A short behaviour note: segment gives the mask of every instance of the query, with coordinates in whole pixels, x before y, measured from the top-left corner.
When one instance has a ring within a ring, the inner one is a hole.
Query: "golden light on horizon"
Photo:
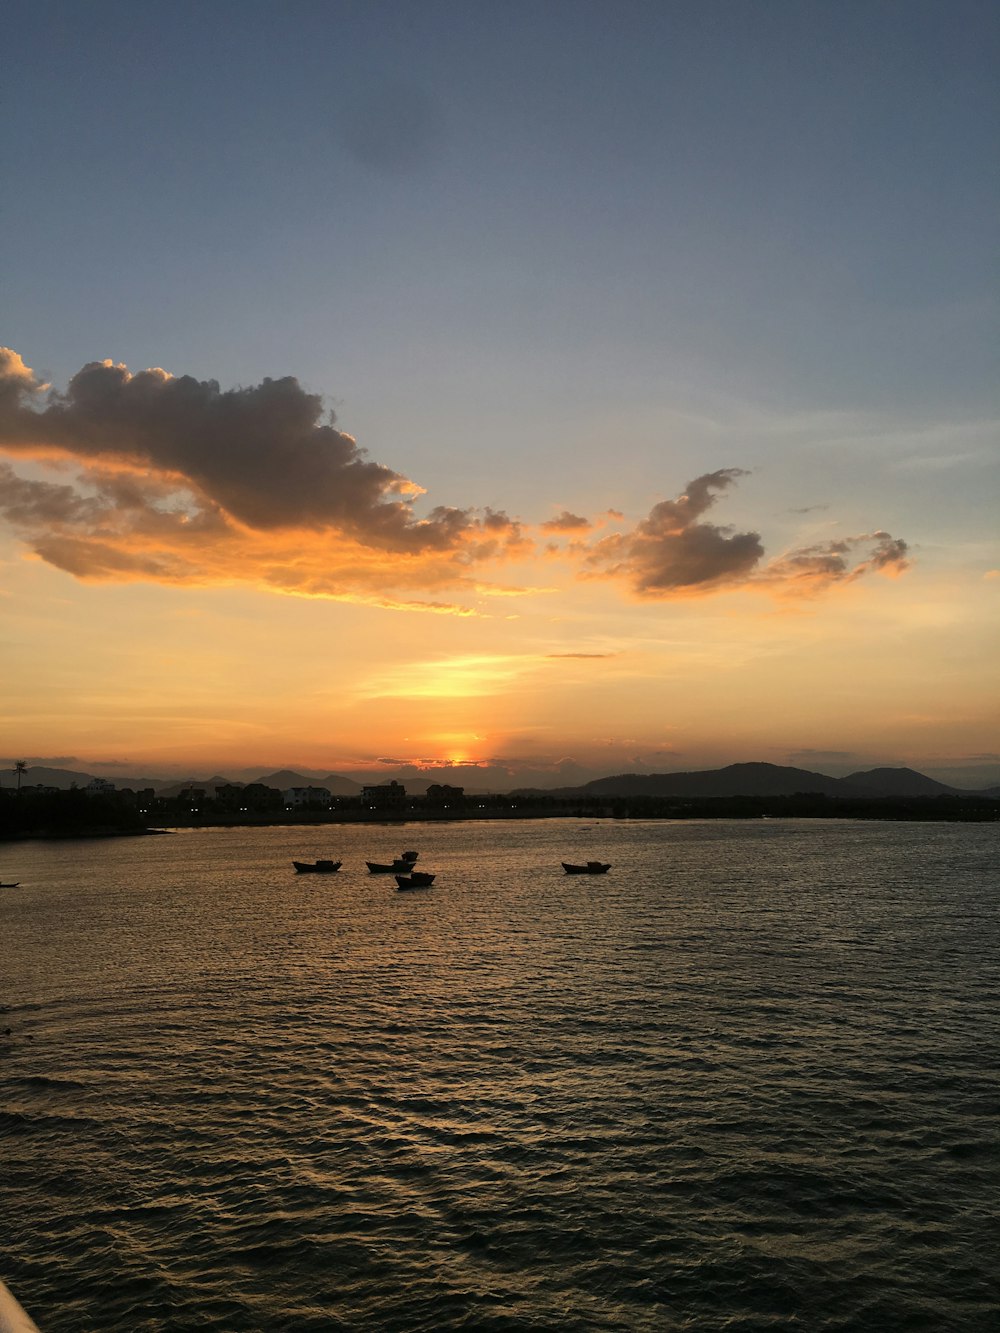
[[[443,733],[434,738],[440,747],[443,758],[442,762],[451,766],[460,766],[464,765],[475,766],[485,762],[477,752],[482,743],[482,737],[474,733],[459,733],[451,734]]]
[[[503,691],[536,668],[542,659],[531,653],[507,655],[499,654],[466,654],[421,661],[412,661],[389,667],[371,676],[359,686],[357,692],[359,697],[369,699],[384,697],[401,698],[452,699],[481,697]]]

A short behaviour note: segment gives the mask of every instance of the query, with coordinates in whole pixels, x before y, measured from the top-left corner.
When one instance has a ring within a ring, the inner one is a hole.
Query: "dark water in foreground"
[[[1000,1176],[1000,943],[997,826],[809,822],[599,823],[548,822],[212,831],[140,840],[0,846],[0,878],[23,881],[0,897],[0,1263],[4,1276],[44,1330],[576,1330],[995,1330],[1000,1324],[996,1237]],[[406,894],[364,872],[364,858],[387,859],[409,845],[439,878],[431,892]],[[289,858],[344,857],[345,869],[334,878],[295,877]],[[560,858],[612,860],[606,879],[564,877]]]

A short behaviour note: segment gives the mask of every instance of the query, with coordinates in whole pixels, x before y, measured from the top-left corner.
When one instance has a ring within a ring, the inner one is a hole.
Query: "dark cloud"
[[[875,541],[869,560],[871,567],[876,569],[902,571],[910,567],[908,555],[908,545],[905,540],[892,537],[888,532],[878,531],[861,540]]]
[[[894,576],[909,568],[908,543],[882,530],[795,549],[763,565],[764,548],[759,534],[705,521],[702,517],[745,471],[731,467],[697,477],[676,500],[659,502],[631,532],[610,535],[588,547],[585,563],[608,577],[625,579],[641,597],[662,598],[741,585],[765,585],[800,591],[814,590],[833,583],[852,581],[871,571]]]
[[[413,515],[412,498],[421,490],[396,471],[370,460],[350,436],[337,430],[319,395],[307,393],[295,378],[267,379],[252,387],[222,390],[216,381],[172,376],[157,368],[134,374],[108,361],[89,363],[71,379],[65,393],[44,390],[14,351],[0,351],[0,447],[32,453],[57,451],[87,462],[122,469],[151,469],[189,488],[202,508],[216,506],[239,523],[259,531],[284,529],[336,530],[376,549],[415,552],[453,549],[471,541],[474,557],[493,554],[504,542],[521,540],[518,525],[501,513],[439,507],[420,520]],[[128,504],[128,483],[120,481],[122,499]],[[149,497],[145,481],[141,499]]]
[[[564,510],[556,517],[541,524],[541,531],[554,533],[565,532],[581,532],[588,531],[592,526],[591,522],[587,519]]]
[[[153,368],[134,374],[108,361],[84,365],[61,394],[40,383],[15,352],[0,348],[0,450],[66,470],[66,459],[77,465],[72,481],[26,478],[0,463],[0,513],[41,558],[79,578],[197,583],[249,582],[300,595],[350,598],[451,614],[469,614],[468,609],[442,602],[386,601],[389,589],[420,592],[453,585],[482,590],[469,566],[525,554],[533,548],[522,525],[498,509],[437,506],[419,518],[412,507],[422,489],[399,472],[369,459],[350,436],[338,430],[320,398],[289,377],[234,389]],[[658,502],[634,528],[591,540],[592,521],[564,510],[541,529],[571,538],[549,548],[561,558],[582,562],[584,575],[622,580],[641,598],[664,599],[754,583],[806,591],[873,572],[894,575],[909,567],[907,544],[882,530],[792,550],[765,565],[761,535],[712,522],[705,516],[745,472],[730,467],[696,477],[679,497]]]
[[[337,430],[318,396],[306,393],[295,379],[266,380],[256,387],[222,391],[216,383],[149,370],[135,375],[109,362],[92,363],[75,375],[63,395],[41,385],[15,352],[0,348],[0,450],[67,471],[66,459],[77,464],[72,480],[27,479],[0,462],[0,514],[39,557],[76,578],[114,582],[147,581],[191,585],[249,583],[289,594],[350,599],[395,608],[468,616],[470,608],[446,602],[389,596],[390,591],[422,592],[448,586],[480,587],[469,567],[521,553],[532,546],[519,523],[498,510],[439,506],[418,518],[411,507],[421,488],[390,468],[370,461],[349,436]]]
[[[0,463],[0,513],[16,526],[26,528],[79,523],[91,524],[100,521],[106,509],[96,498],[83,496],[71,485],[21,479],[9,465]]]
[[[712,587],[746,580],[764,554],[760,536],[754,532],[735,533],[732,528],[701,521],[701,516],[714,505],[719,495],[746,473],[742,470],[730,467],[695,478],[678,499],[659,502],[631,532],[604,537],[590,548],[586,563],[612,577],[625,578],[640,596],[664,596],[690,589]]]
[[[818,585],[855,580],[871,570],[891,575],[901,574],[910,567],[907,543],[882,530],[871,533],[837,539],[792,551],[772,561],[762,575],[766,580],[786,584]]]

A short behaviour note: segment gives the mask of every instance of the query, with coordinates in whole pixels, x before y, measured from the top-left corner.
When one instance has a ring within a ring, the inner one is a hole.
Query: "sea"
[[[664,822],[562,819],[189,830],[150,837],[0,845],[0,914],[0,1274],[44,1332],[320,1331],[585,1330],[997,1332],[1000,1320],[1000,825],[775,820]],[[407,893],[364,867],[412,848],[435,886]],[[291,860],[342,859],[336,875],[295,875]],[[566,876],[561,861],[608,860],[607,876]]]

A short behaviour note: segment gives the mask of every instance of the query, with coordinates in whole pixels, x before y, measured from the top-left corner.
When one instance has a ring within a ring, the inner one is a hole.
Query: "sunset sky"
[[[997,295],[999,8],[990,0],[626,0],[82,3],[14,0],[6,7],[0,352],[0,757],[103,773],[247,776],[285,767],[325,774],[465,765],[467,785],[576,782],[607,773],[692,769],[757,759],[835,773],[900,763],[970,787],[1000,780]]]

